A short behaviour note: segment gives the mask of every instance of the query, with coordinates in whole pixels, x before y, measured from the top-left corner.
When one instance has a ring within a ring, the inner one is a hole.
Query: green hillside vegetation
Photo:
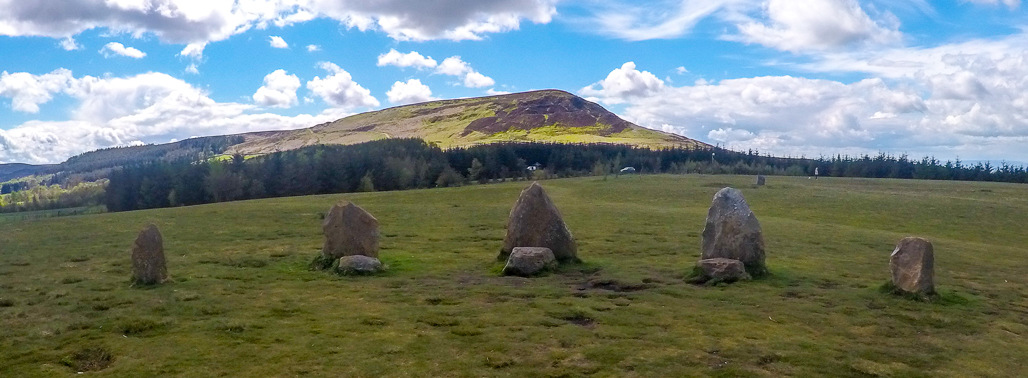
[[[321,144],[353,144],[388,138],[420,138],[443,148],[460,147],[504,141],[573,143],[621,143],[639,147],[662,148],[672,147],[705,148],[709,145],[678,135],[647,129],[623,120],[598,105],[563,91],[545,90],[485,97],[438,101],[402,106],[359,114],[307,129],[285,131],[243,134],[245,141],[228,149],[227,154],[264,154]]]
[[[60,185],[65,191],[70,191],[81,182],[94,182],[98,185],[122,168],[149,164],[188,163],[207,161],[228,161],[238,154],[247,159],[314,146],[358,144],[386,139],[419,138],[443,149],[447,149],[501,142],[586,143],[622,144],[641,148],[675,148],[704,149],[712,146],[681,136],[647,129],[621,119],[601,106],[557,89],[485,97],[436,101],[402,106],[354,115],[332,122],[303,129],[193,138],[171,143],[109,148],[77,155],[60,164],[47,166],[37,166],[22,164],[0,164],[0,184],[23,177],[30,177],[42,186]],[[49,202],[44,205],[10,207],[0,203],[0,212],[49,209],[57,202]],[[91,199],[71,206],[93,206]],[[18,186],[18,190],[32,189]]]
[[[51,377],[95,368],[104,376],[587,376],[1011,376],[1024,370],[1022,357],[1028,353],[1028,276],[1024,275],[1028,236],[1022,229],[1028,212],[1028,186],[1014,184],[911,180],[769,177],[767,187],[752,188],[752,176],[658,175],[561,179],[542,182],[577,239],[582,263],[536,279],[500,277],[496,256],[501,246],[506,218],[525,181],[454,188],[280,198],[185,207],[35,220],[3,225],[0,248],[0,377]],[[711,287],[689,285],[683,280],[699,256],[700,235],[711,196],[723,186],[740,187],[763,226],[771,275],[765,279]],[[375,215],[381,223],[381,260],[391,268],[382,276],[342,277],[306,269],[321,248],[321,215],[340,199],[352,200]],[[935,244],[937,299],[924,303],[879,292],[889,276],[888,257],[898,239],[910,235],[924,236]],[[162,227],[172,282],[155,288],[130,288],[129,248],[138,231],[149,221]]]
[[[94,207],[102,204],[108,180],[103,179],[92,182],[70,182],[63,185],[46,183],[54,181],[52,175],[44,176],[29,176],[6,182],[0,184],[0,213],[44,210],[77,207]]]

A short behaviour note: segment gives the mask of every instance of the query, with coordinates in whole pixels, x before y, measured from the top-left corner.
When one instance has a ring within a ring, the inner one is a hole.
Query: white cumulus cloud
[[[257,105],[283,108],[287,108],[296,105],[298,101],[296,93],[297,89],[301,86],[300,80],[297,76],[288,74],[284,69],[278,69],[265,76],[263,85],[253,94],[252,98]]]
[[[58,69],[44,75],[34,75],[23,72],[8,73],[7,71],[0,72],[0,96],[10,98],[12,102],[12,108],[16,111],[31,113],[39,113],[39,105],[50,101],[55,93],[66,91],[73,80],[71,71],[66,69]]]
[[[466,62],[462,60],[460,56],[451,56],[438,65],[435,72],[439,74],[454,76],[460,78],[463,85],[470,88],[480,88],[494,85],[495,81],[491,78],[480,73],[475,70]]]
[[[282,38],[279,36],[273,36],[269,37],[269,43],[271,47],[276,48],[284,49],[289,47],[288,43]]]
[[[475,70],[466,62],[462,60],[460,56],[452,56],[444,60],[440,63],[430,57],[424,56],[418,52],[414,51],[406,53],[402,53],[392,48],[390,51],[378,57],[377,66],[415,67],[420,70],[425,69],[434,69],[434,73],[444,75],[456,77],[460,80],[460,84],[469,88],[480,88],[492,86],[496,83],[493,79]]]
[[[619,68],[614,69],[605,79],[581,89],[582,94],[595,98],[599,98],[608,103],[615,104],[625,102],[632,98],[644,97],[661,91],[664,87],[664,82],[648,71],[637,71],[635,62],[626,62]]]
[[[1028,55],[1021,47],[1027,35],[1003,41],[977,41],[934,48],[895,52],[893,58],[922,58],[902,64],[912,72],[903,75],[894,70],[888,80],[874,77],[851,83],[786,76],[770,76],[711,81],[699,80],[693,85],[678,86],[662,85],[634,66],[616,68],[607,78],[579,91],[608,104],[626,104],[622,116],[641,125],[680,134],[737,149],[754,149],[779,155],[816,157],[822,154],[874,154],[880,151],[897,154],[907,153],[915,157],[934,155],[942,158],[971,157],[996,160],[1023,155],[1020,149],[1028,140]],[[834,58],[845,67],[867,67],[841,58]]]
[[[187,45],[183,49],[179,54],[181,56],[191,58],[198,60],[202,58],[203,52],[206,47],[206,42],[202,42],[198,43],[191,43]]]
[[[471,71],[466,74],[463,79],[463,86],[470,88],[480,88],[493,86],[496,83],[493,79],[480,73],[475,71]]]
[[[375,107],[380,105],[379,101],[372,96],[369,90],[354,82],[351,75],[336,64],[329,62],[319,62],[318,67],[330,73],[326,78],[316,77],[306,83],[306,88],[332,106],[341,109],[351,109],[365,107]]]
[[[320,49],[322,48],[318,45],[312,44],[306,46],[306,50],[309,52],[314,52],[322,50]]]
[[[179,140],[200,135],[217,135],[255,131],[302,128],[337,119],[348,114],[331,108],[317,115],[303,114],[291,117],[259,112],[254,105],[234,103],[221,103],[213,100],[203,91],[181,80],[162,73],[149,73],[125,77],[73,77],[70,70],[60,69],[45,75],[33,75],[21,72],[0,74],[0,95],[15,98],[11,106],[35,107],[50,100],[56,94],[66,95],[76,103],[70,120],[57,122],[47,121],[29,121],[6,130],[0,130],[0,162],[57,163],[77,154],[100,148],[129,145],[135,143],[162,143],[175,139]]]
[[[396,81],[391,88],[386,94],[390,102],[396,105],[399,105],[437,100],[432,96],[431,89],[426,85],[422,84],[420,80],[416,79],[411,79],[405,82]]]
[[[879,21],[872,20],[856,0],[812,0],[804,1],[782,0],[768,0],[764,6],[766,21],[751,20],[738,25],[739,34],[728,38],[747,43],[754,43],[785,51],[799,52],[803,51],[833,49],[864,44],[890,44],[900,42],[902,35],[898,30],[898,23],[893,16],[888,14]]]
[[[163,42],[190,45],[180,55],[198,57],[207,43],[220,41],[252,29],[262,29],[272,25],[282,27],[319,18],[332,19],[347,27],[365,31],[381,32],[396,40],[479,40],[487,34],[517,30],[524,19],[536,23],[549,23],[556,12],[555,0],[496,0],[427,2],[419,0],[395,0],[375,1],[341,0],[102,0],[76,1],[58,0],[0,0],[0,36],[41,36],[55,38],[66,38],[95,28],[117,33],[127,33],[137,37],[153,35]]]
[[[120,43],[116,42],[110,42],[105,45],[98,51],[106,57],[110,57],[116,55],[139,59],[145,57],[147,54],[133,47],[127,47]]]
[[[78,44],[73,38],[69,36],[60,40],[59,44],[61,48],[67,51],[71,51],[78,50],[82,48],[82,46]]]
[[[420,69],[433,68],[437,66],[437,62],[430,57],[426,57],[415,51],[412,51],[408,53],[401,53],[394,49],[390,49],[390,51],[384,54],[378,56],[377,65],[382,66],[413,67]]]
[[[480,40],[485,34],[504,32],[519,29],[522,20],[543,24],[550,22],[556,13],[555,0],[488,0],[468,1],[448,0],[432,2],[412,0],[359,1],[351,0],[310,0],[307,9],[314,13],[338,20],[347,26],[361,30],[380,30],[393,39],[420,41],[437,39],[460,40]]]

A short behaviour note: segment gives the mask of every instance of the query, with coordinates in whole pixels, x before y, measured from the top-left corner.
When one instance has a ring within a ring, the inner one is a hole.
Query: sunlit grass
[[[1017,375],[1028,349],[1028,277],[1026,273],[1028,187],[1008,184],[887,180],[769,177],[767,187],[753,188],[752,177],[687,175],[584,178],[542,182],[576,236],[582,263],[539,278],[500,277],[497,260],[508,212],[526,182],[398,192],[295,197],[166,209],[0,223],[0,376],[47,376],[73,374],[73,366],[106,366],[94,375],[277,376],[311,374],[325,376],[528,376],[849,375],[918,376]],[[741,189],[764,227],[771,275],[765,279],[711,287],[692,286],[683,281],[699,254],[699,238],[711,196],[726,184]],[[382,237],[380,257],[390,271],[374,277],[342,277],[306,268],[321,246],[321,214],[342,197],[355,202],[380,219]],[[879,291],[889,277],[888,256],[897,240],[908,235],[924,236],[935,244],[938,302],[915,301]],[[155,288],[131,288],[129,250],[137,232],[150,221],[163,231],[171,283]]]

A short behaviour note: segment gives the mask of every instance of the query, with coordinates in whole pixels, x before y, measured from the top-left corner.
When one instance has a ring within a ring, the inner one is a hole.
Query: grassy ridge
[[[1003,376],[1025,371],[1021,359],[1028,351],[1028,280],[1026,273],[1028,188],[1011,184],[771,177],[767,188],[751,188],[752,177],[687,175],[568,179],[542,182],[579,241],[579,255],[587,262],[558,274],[532,279],[498,277],[495,257],[501,245],[506,216],[524,182],[446,189],[284,198],[178,208],[36,220],[3,225],[0,246],[0,376],[48,376],[74,373],[61,363],[80,351],[102,346],[114,357],[104,375],[234,375],[427,376],[550,375],[657,376],[706,375]],[[726,184],[742,189],[765,229],[771,278],[719,287],[694,287],[681,280],[699,255],[699,237],[711,196]],[[384,277],[342,278],[305,270],[322,243],[319,214],[340,198],[351,199],[378,217],[382,225],[382,260],[392,268]],[[915,302],[877,292],[888,276],[888,256],[897,240],[906,235],[925,236],[935,243],[939,303]],[[152,289],[129,288],[129,247],[138,230],[149,220],[161,225],[173,283]]]

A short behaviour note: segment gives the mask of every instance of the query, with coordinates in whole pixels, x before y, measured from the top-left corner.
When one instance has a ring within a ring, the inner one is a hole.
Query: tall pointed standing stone
[[[333,261],[345,256],[360,255],[378,258],[379,240],[378,222],[376,218],[363,209],[349,202],[335,204],[323,221],[323,230],[326,238],[323,247],[322,256],[328,261]]]
[[[893,284],[899,289],[909,293],[922,294],[934,294],[934,256],[933,245],[928,240],[917,237],[906,237],[899,242],[890,257],[890,266]]]
[[[140,232],[135,242],[132,250],[133,282],[144,285],[151,285],[163,283],[167,278],[167,271],[163,245],[163,241],[161,233],[155,225],[150,224]]]
[[[765,246],[760,224],[739,190],[727,187],[717,192],[714,197],[706,219],[705,227],[702,234],[701,259],[724,258],[738,260],[742,262],[750,275],[758,277],[767,273],[765,262]]]
[[[498,258],[502,260],[507,259],[515,247],[543,247],[551,249],[555,258],[561,262],[568,262],[577,261],[577,247],[574,239],[563,220],[561,214],[538,182],[533,182],[529,187],[523,190],[511,211],[507,225],[507,230],[502,249]]]

